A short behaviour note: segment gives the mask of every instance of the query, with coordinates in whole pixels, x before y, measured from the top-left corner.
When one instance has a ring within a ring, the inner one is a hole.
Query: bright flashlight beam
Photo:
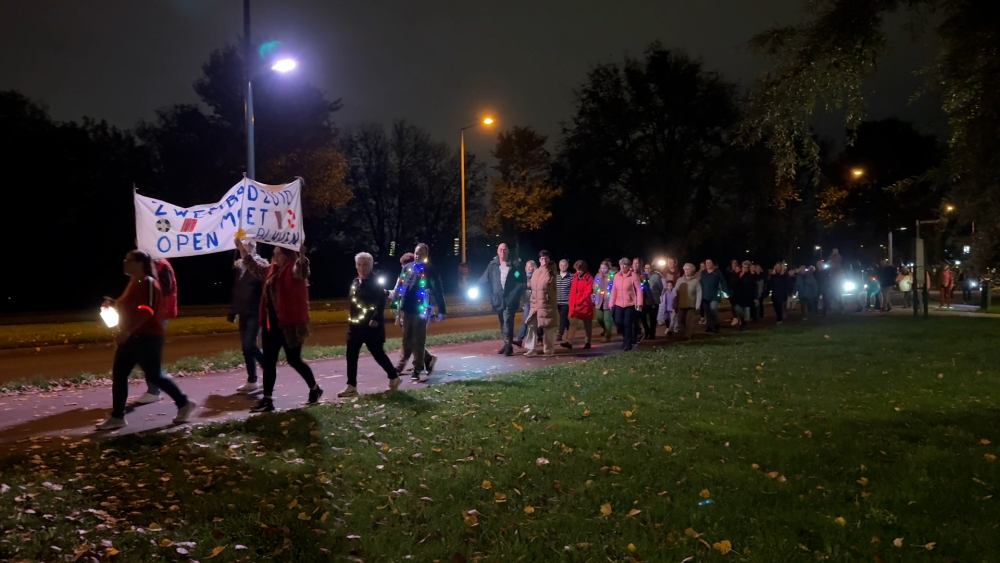
[[[281,59],[274,63],[275,64],[270,68],[278,72],[288,72],[295,69],[297,65],[296,61],[289,59]]]
[[[479,298],[479,291],[478,287],[472,287],[467,290],[467,297],[471,300],[475,300]]]

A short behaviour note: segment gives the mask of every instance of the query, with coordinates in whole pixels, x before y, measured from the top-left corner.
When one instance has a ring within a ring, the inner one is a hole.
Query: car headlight
[[[970,281],[970,286],[973,288],[977,288],[979,284],[977,283],[979,282],[972,281],[971,283]]]
[[[467,290],[467,297],[471,300],[475,300],[479,298],[479,288],[477,287],[472,287]]]
[[[856,288],[856,284],[853,282],[848,281],[844,283],[843,287],[844,291],[854,291]]]

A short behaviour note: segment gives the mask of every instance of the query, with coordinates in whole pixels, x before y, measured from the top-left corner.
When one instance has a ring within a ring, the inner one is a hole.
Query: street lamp
[[[461,260],[461,264],[466,265],[467,261],[466,246],[467,248],[466,225],[466,208],[465,185],[465,161],[464,130],[481,125],[490,125],[494,123],[493,118],[487,117],[480,122],[477,122],[460,129],[460,165],[461,187],[461,238],[460,242]],[[463,275],[463,286],[467,277]]]
[[[257,70],[251,68],[250,0],[244,0],[243,5],[244,18],[243,53],[245,89],[245,108],[247,153],[247,176],[252,180],[256,179],[254,145],[254,118],[252,88],[252,80]],[[296,61],[287,58],[276,61],[270,68],[277,72],[286,73],[296,68]]]
[[[865,171],[861,168],[854,168],[851,172],[854,178],[859,178],[864,175]]]

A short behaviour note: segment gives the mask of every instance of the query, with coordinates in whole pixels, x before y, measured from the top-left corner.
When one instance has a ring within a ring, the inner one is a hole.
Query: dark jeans
[[[704,302],[704,315],[706,319],[706,330],[719,330],[719,316],[718,312],[719,302],[718,300],[708,300]]]
[[[348,338],[346,354],[347,358],[347,384],[356,388],[359,356],[362,345],[366,346],[373,358],[384,371],[390,380],[395,379],[398,375],[392,362],[384,351],[384,339],[365,334]]]
[[[764,303],[767,296],[763,296],[758,299],[757,309],[757,313],[758,317],[762,319],[766,316],[765,313],[765,307]]]
[[[128,393],[128,378],[133,368],[138,364],[144,374],[147,385],[155,385],[157,389],[164,391],[173,399],[178,408],[185,406],[188,402],[187,396],[183,394],[173,380],[162,376],[161,367],[163,336],[138,334],[132,336],[128,341],[116,348],[112,372],[113,382],[112,392],[113,406],[111,416],[117,418],[124,418]]]
[[[658,305],[644,305],[641,314],[642,325],[645,332],[646,338],[654,338],[657,324],[657,320],[656,320],[658,309]]]
[[[631,350],[633,346],[633,341],[634,319],[637,316],[635,307],[613,307],[612,311],[615,323],[618,329],[619,333],[623,335],[623,348],[626,350]]]
[[[788,297],[772,295],[772,305],[776,315],[777,322],[782,322],[783,320],[786,301]]]
[[[528,326],[527,325],[527,319],[530,308],[530,304],[525,304],[522,309],[522,322],[517,336],[517,340],[523,342],[527,335]]]
[[[248,377],[246,382],[253,383],[257,382],[257,363],[263,363],[263,354],[258,344],[260,332],[260,325],[259,320],[256,314],[239,314],[239,329],[242,351],[245,361]]]
[[[827,292],[823,291],[825,292],[821,292],[819,298],[823,299],[822,300],[822,313],[824,316],[828,314],[830,307],[829,308],[830,299],[828,296]]]
[[[262,367],[263,371],[264,397],[271,398],[276,380],[277,364],[279,353],[284,348],[286,360],[289,366],[296,370],[311,389],[317,385],[311,368],[301,359],[301,347],[291,348],[287,345],[283,330],[278,327],[263,331],[263,360]]]
[[[510,344],[513,339],[514,321],[515,310],[506,306],[497,312],[500,328],[505,344]]]
[[[569,309],[569,304],[557,304],[557,306],[559,317],[559,322],[557,335],[560,339],[569,327],[569,319],[568,317]]]

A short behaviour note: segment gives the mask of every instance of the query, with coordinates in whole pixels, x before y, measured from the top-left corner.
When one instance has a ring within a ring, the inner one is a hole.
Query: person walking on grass
[[[707,302],[703,300],[699,305],[699,317],[698,325],[706,325],[706,316]],[[707,269],[706,261],[700,262],[698,271],[695,274],[695,278],[700,281],[702,275]]]
[[[247,373],[247,380],[235,390],[239,393],[252,393],[259,388],[258,382],[257,366],[263,363],[263,354],[259,345],[260,333],[259,307],[263,286],[262,281],[250,273],[243,260],[239,259],[233,264],[236,271],[232,300],[228,317],[229,322],[238,321],[241,346]],[[248,255],[258,258],[254,241],[244,242]]]
[[[706,332],[711,333],[719,333],[719,322],[718,307],[723,293],[730,293],[724,276],[722,272],[717,269],[713,260],[708,259],[705,261],[706,269],[701,273],[700,282],[702,290],[702,295],[705,302]]]
[[[525,264],[525,284],[523,289],[522,306],[522,322],[517,336],[513,343],[519,347],[523,347],[528,330],[528,315],[530,308],[531,291],[530,282],[536,268],[536,263],[532,260],[528,260]]]
[[[594,278],[588,271],[586,262],[579,260],[574,263],[574,273],[570,291],[569,304],[569,327],[566,340],[561,344],[564,348],[572,349],[575,333],[582,327],[585,333],[585,339],[584,349],[590,349],[591,345],[594,311],[593,292]]]
[[[160,286],[163,297],[161,320],[164,330],[170,321],[178,316],[177,284],[174,270],[167,258],[153,259],[153,266],[154,274]],[[147,391],[133,402],[138,405],[155,403],[160,400],[160,390],[155,382],[147,381]],[[163,368],[160,375],[164,378],[170,379],[170,375]]]
[[[497,248],[497,255],[493,258],[480,278],[477,284],[487,287],[490,293],[490,299],[493,310],[497,313],[504,344],[497,353],[506,356],[513,356],[514,317],[519,304],[524,285],[517,261],[511,262],[508,255],[508,246],[504,243],[500,243]]]
[[[645,264],[643,272],[644,299],[643,314],[643,327],[645,331],[645,337],[651,340],[655,339],[657,324],[657,320],[661,295],[663,291],[663,279],[660,273],[655,270],[651,264]]]
[[[263,397],[250,411],[257,413],[274,411],[273,395],[276,378],[279,353],[284,350],[286,361],[302,378],[308,387],[308,404],[317,404],[324,391],[318,386],[311,368],[301,359],[302,349],[306,339],[310,334],[309,296],[308,281],[310,274],[310,265],[303,245],[298,252],[280,247],[275,247],[270,263],[255,255],[251,255],[242,240],[237,239],[236,244],[246,267],[253,275],[264,282],[258,312],[262,325],[263,357]]]
[[[561,342],[565,332],[568,328],[569,324],[569,297],[573,274],[569,270],[569,261],[564,259],[559,261],[558,267],[559,271],[556,278],[557,298],[557,305],[559,320],[557,337],[556,338],[557,342]]]
[[[765,313],[764,303],[766,298],[769,294],[770,290],[768,283],[768,277],[761,266],[759,264],[754,266],[754,273],[757,279],[758,297],[758,302],[756,307],[757,319],[762,319],[766,316]]]
[[[740,266],[740,271],[732,278],[733,282],[730,287],[732,292],[730,301],[733,307],[733,318],[737,319],[737,323],[742,331],[745,327],[746,323],[750,322],[752,317],[751,313],[756,298],[757,284],[756,276],[751,271],[751,261],[744,261]]]
[[[613,331],[613,318],[610,301],[610,292],[612,285],[613,274],[610,260],[604,260],[601,264],[598,273],[594,279],[593,297],[595,310],[598,323],[602,329],[602,335],[605,339],[605,342],[610,342]]]
[[[438,309],[437,321],[443,320],[447,314],[441,280],[429,259],[429,247],[423,243],[418,243],[414,251],[415,261],[403,267],[397,285],[399,308],[403,315],[402,336],[402,345],[400,357],[396,364],[397,373],[402,373],[411,356],[413,357],[413,370],[411,381],[425,382],[433,373],[437,358],[425,349],[427,326],[432,314],[432,301]]]
[[[539,265],[528,284],[531,291],[529,312],[527,318],[528,326],[525,347],[526,351],[525,356],[530,357],[538,356],[537,345],[538,338],[543,341],[543,353],[547,356],[554,355],[555,336],[558,326],[559,319],[557,306],[556,269],[548,251],[544,250],[539,253]]]
[[[635,345],[633,333],[635,329],[635,317],[640,314],[643,304],[643,295],[642,286],[639,276],[632,268],[633,262],[626,258],[621,258],[619,262],[620,269],[613,279],[611,294],[611,301],[614,318],[619,331],[623,336],[622,350],[631,351]]]
[[[666,279],[664,285],[660,298],[660,303],[658,307],[658,311],[657,322],[665,327],[663,335],[667,336],[677,331],[677,315],[674,303],[675,299],[674,291],[675,287],[675,281],[671,279]]]
[[[371,254],[363,252],[355,255],[355,263],[357,278],[352,282],[349,295],[349,310],[346,357],[347,363],[347,382],[345,388],[337,396],[342,398],[358,396],[357,382],[359,355],[363,344],[376,362],[385,372],[389,380],[389,391],[396,391],[401,383],[401,379],[392,362],[384,351],[385,335],[384,311],[386,302],[386,291],[376,281],[372,275],[374,260]]]
[[[127,254],[123,263],[123,270],[129,281],[123,294],[116,299],[105,297],[103,306],[116,308],[120,318],[120,329],[115,339],[116,347],[112,371],[112,411],[109,418],[95,426],[98,430],[107,431],[126,427],[125,410],[128,393],[128,378],[136,364],[142,369],[147,383],[165,391],[174,401],[178,409],[173,423],[186,422],[197,406],[178,387],[174,381],[162,376],[163,322],[164,309],[162,292],[156,278],[152,258],[146,253],[135,249]]]
[[[673,290],[673,305],[676,312],[678,335],[682,329],[685,337],[691,339],[694,331],[696,314],[700,304],[704,303],[702,285],[699,279],[695,274],[693,264],[687,262],[683,268],[684,274],[677,282]]]
[[[769,277],[768,284],[771,292],[772,306],[775,312],[778,325],[783,323],[784,314],[786,302],[789,296],[790,279],[786,273],[783,262],[777,262],[774,267]]]
[[[803,266],[798,269],[796,276],[794,288],[799,297],[800,302],[802,306],[802,320],[808,320],[808,314],[816,314],[817,310],[818,288],[815,277],[809,268]]]

